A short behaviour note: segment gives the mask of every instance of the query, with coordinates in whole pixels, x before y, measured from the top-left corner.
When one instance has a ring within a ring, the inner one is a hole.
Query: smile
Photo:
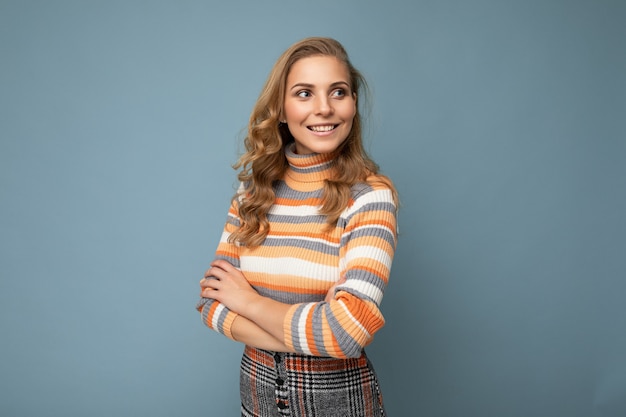
[[[333,130],[339,125],[321,125],[317,126],[309,126],[308,129],[311,130],[315,132],[328,132]]]

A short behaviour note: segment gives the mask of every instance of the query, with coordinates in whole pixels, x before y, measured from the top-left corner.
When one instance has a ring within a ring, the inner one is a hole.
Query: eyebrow
[[[315,87],[315,85],[314,84],[306,83],[297,83],[290,87],[290,90],[293,90],[295,88],[307,88],[311,89]],[[331,89],[338,86],[343,85],[349,88],[350,90],[350,86],[348,82],[344,81],[337,81],[330,84]]]

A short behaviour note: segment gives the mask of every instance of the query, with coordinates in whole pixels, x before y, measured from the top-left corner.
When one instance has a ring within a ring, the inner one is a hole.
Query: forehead
[[[332,56],[313,56],[302,58],[294,63],[291,68],[287,77],[287,83],[288,87],[293,84],[297,83],[318,84],[329,84],[341,81],[350,83],[349,71],[345,63]]]

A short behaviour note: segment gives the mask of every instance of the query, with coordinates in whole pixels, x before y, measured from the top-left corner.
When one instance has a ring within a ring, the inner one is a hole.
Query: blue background
[[[626,2],[598,0],[285,1],[2,1],[0,8],[0,416],[238,416],[238,368],[242,347],[204,328],[195,309],[199,281],[212,258],[235,183],[234,164],[251,108],[275,59],[290,44],[312,34],[340,39],[371,84],[373,96],[367,143],[372,156],[394,180],[401,194],[400,243],[383,309],[388,323],[368,350],[381,379],[390,416],[618,417],[626,413]]]

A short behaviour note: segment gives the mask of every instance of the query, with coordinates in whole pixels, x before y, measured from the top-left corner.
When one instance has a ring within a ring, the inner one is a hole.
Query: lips
[[[317,125],[315,126],[308,126],[308,129],[315,132],[329,132],[335,129],[338,125]]]

